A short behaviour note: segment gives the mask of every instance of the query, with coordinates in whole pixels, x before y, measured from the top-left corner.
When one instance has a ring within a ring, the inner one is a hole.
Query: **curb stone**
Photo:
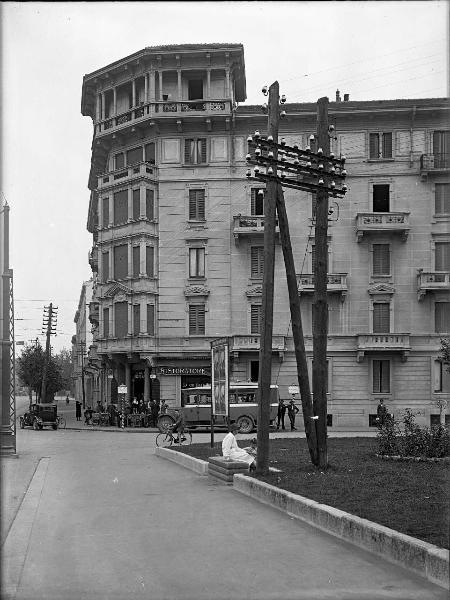
[[[299,519],[328,533],[375,554],[390,562],[397,564],[427,579],[431,582],[447,589],[449,578],[449,551],[378,524],[332,507],[281,489],[246,475],[236,474],[233,479],[233,488],[237,491]],[[155,455],[167,459],[202,475],[208,475],[208,462],[173,450],[162,448],[155,448]]]

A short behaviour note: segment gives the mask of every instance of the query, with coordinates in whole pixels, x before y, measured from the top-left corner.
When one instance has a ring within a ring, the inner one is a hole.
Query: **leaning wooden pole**
[[[317,466],[319,461],[318,456],[317,442],[313,406],[309,381],[304,341],[296,272],[290,236],[288,219],[282,187],[278,184],[276,208],[277,206],[278,221],[285,266],[290,308],[293,338],[297,369],[297,374],[302,405],[302,410],[307,443],[312,463]]]

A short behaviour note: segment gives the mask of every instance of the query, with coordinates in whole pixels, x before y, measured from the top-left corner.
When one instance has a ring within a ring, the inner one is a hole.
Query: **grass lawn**
[[[324,473],[317,470],[311,465],[306,439],[270,439],[269,465],[281,469],[281,473],[270,472],[266,477],[253,475],[259,480],[383,525],[403,533],[444,548],[449,548],[449,509],[448,505],[449,475],[449,462],[428,462],[388,461],[376,457],[377,440],[373,438],[328,438],[329,469]],[[173,448],[204,460],[213,455],[221,454],[220,444],[216,444],[214,450],[207,444],[194,444],[188,447]],[[239,445],[244,448],[249,441],[240,440]]]

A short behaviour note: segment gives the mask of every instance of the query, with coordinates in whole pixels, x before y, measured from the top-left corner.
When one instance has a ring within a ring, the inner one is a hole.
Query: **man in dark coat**
[[[81,402],[77,400],[75,404],[76,408],[76,420],[79,421],[81,420]]]

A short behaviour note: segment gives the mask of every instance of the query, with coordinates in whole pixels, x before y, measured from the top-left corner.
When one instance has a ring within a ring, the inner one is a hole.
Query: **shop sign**
[[[209,367],[173,367],[159,366],[156,372],[160,375],[200,375],[209,376],[211,375],[211,371]]]
[[[126,394],[127,392],[127,386],[125,385],[119,385],[118,388],[118,394]]]

